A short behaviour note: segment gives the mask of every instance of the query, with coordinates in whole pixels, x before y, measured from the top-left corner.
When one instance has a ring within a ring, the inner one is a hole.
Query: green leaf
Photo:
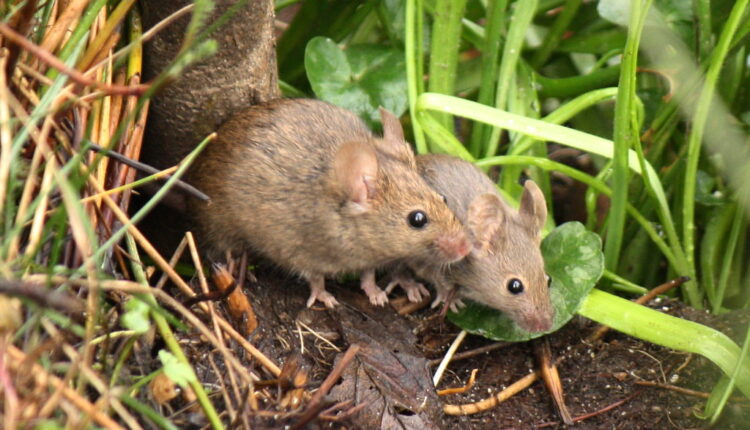
[[[403,41],[405,33],[405,8],[406,2],[402,0],[383,0],[382,4],[385,12],[385,17],[390,21],[390,25],[394,36],[398,38],[398,40]]]
[[[165,374],[173,381],[181,387],[187,387],[188,384],[197,382],[197,378],[192,368],[188,365],[179,361],[173,354],[165,350],[160,350],[158,356],[164,368]]]
[[[144,333],[148,331],[151,325],[149,317],[149,307],[147,303],[137,298],[132,298],[126,302],[125,307],[126,312],[122,315],[121,320],[123,326],[138,333]]]
[[[308,78],[316,97],[352,111],[358,115],[371,126],[379,123],[380,119],[378,108],[381,106],[400,117],[406,110],[408,101],[405,61],[403,52],[399,49],[367,44],[350,46],[344,51],[333,40],[323,37],[315,37],[308,42],[305,53],[305,66]]]
[[[568,322],[579,308],[588,294],[602,275],[604,268],[604,261],[601,249],[601,240],[598,235],[588,230],[579,222],[569,222],[555,228],[543,241],[541,247],[546,270],[552,281],[550,293],[555,312],[554,322],[551,331],[555,331]],[[448,313],[449,320],[470,333],[477,334],[496,340],[511,341],[522,341],[541,336],[544,333],[532,333],[522,330],[508,317],[499,311],[470,301],[459,313]]]

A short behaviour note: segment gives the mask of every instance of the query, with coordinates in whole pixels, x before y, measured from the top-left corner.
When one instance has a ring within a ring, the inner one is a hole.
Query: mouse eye
[[[510,293],[514,295],[521,294],[524,290],[524,286],[522,282],[518,279],[516,278],[512,278],[514,279],[509,280],[507,284],[507,288]]]
[[[441,194],[441,195],[443,202],[447,204],[447,198],[446,196]]]
[[[547,284],[548,288],[551,288],[551,277],[549,275],[545,275],[547,280]]]
[[[416,229],[421,229],[425,227],[428,223],[428,218],[426,214],[420,210],[415,210],[408,215],[407,219],[410,226]]]

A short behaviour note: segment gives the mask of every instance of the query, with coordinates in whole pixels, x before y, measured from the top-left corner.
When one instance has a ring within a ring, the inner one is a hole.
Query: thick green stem
[[[480,104],[491,105],[495,98],[496,79],[497,75],[502,27],[505,16],[505,10],[507,6],[507,0],[491,0],[488,7],[486,35],[482,49],[482,72],[478,100]],[[470,152],[474,157],[478,157],[481,153],[482,146],[489,136],[488,127],[483,124],[475,124],[472,133],[470,145]]]
[[[613,271],[617,266],[622,246],[626,206],[628,201],[628,195],[630,172],[628,168],[628,154],[634,140],[638,138],[638,130],[634,129],[634,124],[632,120],[635,104],[635,85],[639,43],[646,15],[651,2],[647,1],[644,8],[641,0],[631,1],[629,29],[620,72],[619,89],[615,109],[614,138],[615,145],[612,161],[612,183],[613,195],[608,216],[606,239],[604,250],[606,268]]]
[[[471,162],[473,162],[474,158],[452,132],[445,128],[430,112],[420,112],[418,117],[422,128],[433,143],[435,148],[441,152],[455,156]]]
[[[536,80],[540,87],[539,92],[540,96],[545,97],[549,97],[566,98],[576,96],[587,92],[616,84],[620,73],[620,65],[596,70],[584,75],[565,78],[547,78],[537,74]]]
[[[673,349],[702,355],[712,361],[727,375],[733,375],[737,368],[735,384],[746,396],[750,397],[750,361],[745,356],[740,365],[741,352],[739,347],[723,333],[700,324],[670,316],[597,289],[593,289],[583,303],[578,314],[631,336]]]
[[[438,0],[433,14],[432,38],[429,69],[429,78],[428,87],[429,91],[450,95],[454,93],[462,26],[461,22],[467,0]],[[451,131],[453,130],[452,117],[446,114],[439,114],[438,120],[442,126]]]

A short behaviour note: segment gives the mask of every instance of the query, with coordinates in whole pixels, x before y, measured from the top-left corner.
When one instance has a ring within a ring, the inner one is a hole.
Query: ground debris
[[[340,325],[344,339],[349,343],[356,343],[362,347],[355,363],[345,373],[341,384],[331,391],[332,396],[338,400],[354,399],[354,403],[367,403],[352,421],[355,424],[364,428],[440,429],[441,404],[432,385],[426,360],[415,346],[417,339],[411,332],[411,326],[406,319],[397,316],[392,308],[376,309],[356,297],[350,303],[345,293],[343,298],[352,306],[342,306],[333,311]]]

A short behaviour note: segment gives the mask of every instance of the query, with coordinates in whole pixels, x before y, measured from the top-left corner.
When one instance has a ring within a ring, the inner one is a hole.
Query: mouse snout
[[[521,324],[522,328],[528,331],[533,332],[544,332],[552,329],[553,319],[551,314],[536,314],[534,315],[528,315],[524,317]]]
[[[437,243],[437,247],[449,262],[455,262],[465,257],[470,252],[471,248],[469,241],[465,234],[462,231],[461,233],[449,234],[444,235],[438,238]]]

